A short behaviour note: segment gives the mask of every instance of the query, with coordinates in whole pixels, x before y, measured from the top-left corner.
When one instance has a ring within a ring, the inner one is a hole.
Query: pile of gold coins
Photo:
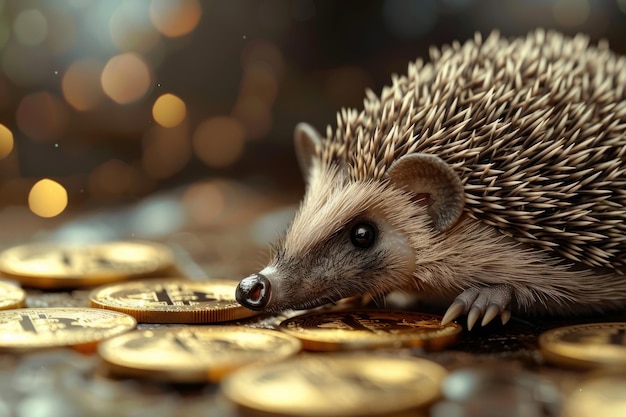
[[[392,416],[408,415],[455,416],[555,416],[626,415],[626,323],[599,323],[557,328],[543,333],[538,340],[543,358],[560,366],[612,371],[598,373],[563,398],[562,391],[538,376],[527,371],[474,368],[452,370],[420,356],[419,352],[441,352],[456,342],[463,329],[456,323],[441,325],[441,317],[412,311],[334,308],[288,315],[276,321],[240,306],[234,298],[237,281],[218,279],[195,280],[179,277],[173,255],[167,246],[141,240],[76,246],[52,243],[17,246],[0,253],[0,274],[11,282],[0,282],[0,351],[17,354],[52,348],[70,348],[89,355],[97,355],[103,374],[112,378],[149,380],[177,384],[218,384],[221,397],[236,415],[257,414],[283,416]],[[26,287],[54,291],[72,288],[89,288],[88,304],[83,307],[29,308],[25,291],[16,283]],[[498,397],[496,402],[484,400]]]

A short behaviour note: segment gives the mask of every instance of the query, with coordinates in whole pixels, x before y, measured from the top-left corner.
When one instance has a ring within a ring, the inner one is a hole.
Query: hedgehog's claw
[[[482,317],[481,326],[486,325],[499,315],[503,324],[507,323],[511,316],[509,308],[513,292],[513,288],[508,285],[494,285],[478,288],[470,288],[464,291],[455,299],[446,312],[442,320],[442,324],[446,324],[463,314],[467,313],[467,327],[470,331],[481,316]]]
[[[471,330],[478,319],[483,313],[483,312],[480,308],[476,306],[472,306],[467,316],[467,326],[468,330]]]
[[[484,326],[490,322],[497,316],[501,313],[502,310],[500,306],[495,304],[490,304],[487,308],[484,314],[483,318],[481,322],[481,326]]]
[[[454,320],[466,312],[466,303],[461,300],[457,299],[451,304],[444,315],[440,324],[444,325]]]

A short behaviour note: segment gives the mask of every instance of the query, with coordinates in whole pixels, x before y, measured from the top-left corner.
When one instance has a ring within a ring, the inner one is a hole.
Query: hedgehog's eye
[[[368,223],[360,223],[355,225],[352,229],[350,233],[351,242],[357,247],[363,248],[367,248],[371,246],[374,242],[376,237],[376,229],[372,224]]]

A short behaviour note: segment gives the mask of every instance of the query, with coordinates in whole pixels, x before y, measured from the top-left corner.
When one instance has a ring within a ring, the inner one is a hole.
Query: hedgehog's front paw
[[[462,292],[454,301],[447,310],[442,320],[442,324],[446,324],[463,314],[467,314],[467,324],[468,330],[471,330],[478,319],[482,316],[481,326],[484,326],[493,320],[496,316],[500,315],[502,323],[506,324],[511,317],[510,306],[513,293],[513,287],[504,284],[475,288],[470,288]]]

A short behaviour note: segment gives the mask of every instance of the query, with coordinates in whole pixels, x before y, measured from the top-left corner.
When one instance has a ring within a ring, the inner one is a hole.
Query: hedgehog
[[[459,42],[430,50],[430,60],[410,62],[406,75],[395,75],[379,96],[367,89],[362,110],[342,108],[337,115],[336,127],[327,126],[325,137],[305,122],[295,126],[295,150],[306,184],[305,196],[284,236],[273,248],[270,262],[264,269],[241,280],[236,291],[236,300],[249,309],[276,312],[287,309],[308,309],[347,298],[367,295],[377,300],[394,291],[402,291],[449,306],[441,321],[445,324],[466,314],[468,330],[480,319],[483,326],[499,316],[504,325],[512,315],[549,314],[563,316],[604,313],[626,307],[626,81],[626,58],[611,51],[604,40],[592,45],[587,35],[568,36],[539,28],[522,37],[504,38],[496,30],[483,39],[479,33],[463,44]]]

